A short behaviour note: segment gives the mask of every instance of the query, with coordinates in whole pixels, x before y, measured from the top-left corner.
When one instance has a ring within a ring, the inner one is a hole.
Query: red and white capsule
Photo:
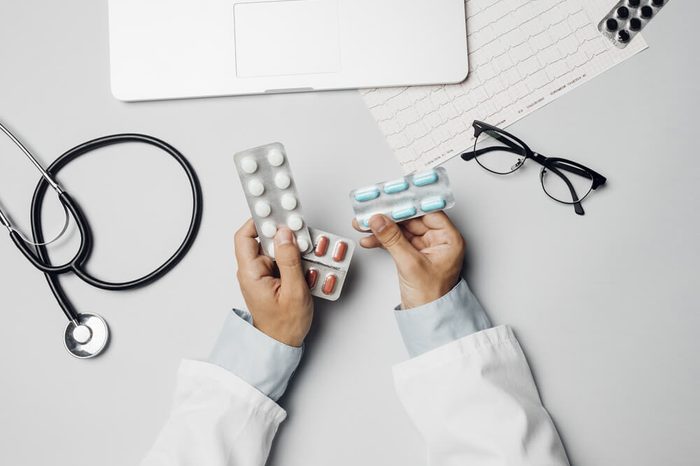
[[[345,259],[348,249],[348,244],[344,241],[338,241],[334,247],[333,256],[333,260],[337,262],[341,262]]]
[[[314,252],[317,257],[321,257],[325,256],[329,247],[330,241],[327,236],[323,235],[318,238],[318,241]]]
[[[332,273],[327,275],[325,279],[323,284],[322,291],[325,295],[332,295],[335,289],[337,283],[338,277]]]
[[[318,281],[319,276],[319,272],[318,270],[314,268],[309,268],[311,269],[308,269],[305,275],[306,281],[310,289],[313,289],[316,285]]]

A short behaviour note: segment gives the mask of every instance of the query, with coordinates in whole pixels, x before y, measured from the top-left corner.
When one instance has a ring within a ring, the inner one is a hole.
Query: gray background
[[[696,151],[699,68],[690,18],[700,16],[698,3],[675,1],[653,22],[645,34],[651,48],[511,127],[536,150],[586,163],[608,176],[610,184],[587,200],[585,218],[547,199],[539,187],[535,164],[506,179],[490,176],[475,165],[453,160],[446,165],[455,183],[458,204],[450,214],[470,244],[465,275],[496,323],[513,325],[529,357],[542,394],[576,465],[689,465],[697,462],[700,366],[698,359],[698,191],[700,160]],[[271,141],[283,141],[291,157],[307,219],[313,226],[352,236],[347,195],[350,188],[399,175],[398,166],[370,114],[355,91],[130,104],[118,102],[109,93],[106,2],[3,0],[0,10],[0,119],[9,123],[46,164],[78,142],[109,133],[133,130],[159,136],[179,148],[195,166],[204,188],[205,209],[201,233],[192,251],[175,270],[151,287],[121,294],[95,290],[71,277],[63,281],[79,311],[100,313],[111,323],[113,342],[105,356],[91,361],[76,361],[62,349],[64,318],[41,276],[19,254],[9,240],[0,241],[0,292],[3,316],[0,332],[0,465],[44,465],[135,465],[148,449],[167,416],[176,368],[182,357],[205,358],[229,307],[243,303],[234,276],[232,234],[248,215],[232,162],[233,152]],[[359,251],[341,303],[318,302],[316,323],[304,361],[283,404],[290,416],[279,433],[270,463],[290,465],[424,464],[423,444],[394,396],[390,367],[406,357],[391,311],[399,297],[393,265],[383,253]],[[139,148],[109,149],[74,163],[60,178],[85,209],[98,237],[90,269],[108,278],[128,278],[150,270],[177,246],[188,221],[187,185],[176,166],[158,154]],[[0,144],[0,199],[21,225],[27,226],[28,204],[37,176],[19,154]],[[74,239],[60,246],[56,257],[70,253]]]

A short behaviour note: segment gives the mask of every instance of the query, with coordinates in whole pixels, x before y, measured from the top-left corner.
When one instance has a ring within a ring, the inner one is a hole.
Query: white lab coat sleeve
[[[214,364],[189,360],[184,360],[180,366],[171,414],[154,445],[140,465],[145,466],[264,466],[279,425],[286,417],[286,412],[272,400],[232,373]]]
[[[569,465],[564,448],[552,420],[543,405],[524,354],[511,329],[503,325],[469,335],[409,360],[394,367],[394,379],[398,395],[408,414],[427,443],[428,465],[433,466],[561,466]]]

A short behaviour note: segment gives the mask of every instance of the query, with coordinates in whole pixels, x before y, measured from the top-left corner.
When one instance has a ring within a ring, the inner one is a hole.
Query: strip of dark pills
[[[633,41],[636,35],[640,33],[646,26],[668,2],[668,0],[618,0],[617,4],[602,18],[598,24],[598,30],[618,48],[623,48]]]

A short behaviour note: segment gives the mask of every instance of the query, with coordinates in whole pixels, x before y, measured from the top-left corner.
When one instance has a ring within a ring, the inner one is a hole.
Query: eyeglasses
[[[600,174],[585,166],[567,159],[546,157],[533,151],[522,141],[508,132],[483,122],[474,120],[473,124],[475,141],[473,150],[462,154],[461,158],[466,161],[475,159],[478,164],[489,172],[500,175],[508,175],[520,169],[529,158],[542,165],[540,179],[543,190],[551,199],[564,204],[573,205],[575,212],[579,215],[585,215],[581,203],[591,192],[606,183],[606,178]],[[477,149],[478,145],[485,146]]]

